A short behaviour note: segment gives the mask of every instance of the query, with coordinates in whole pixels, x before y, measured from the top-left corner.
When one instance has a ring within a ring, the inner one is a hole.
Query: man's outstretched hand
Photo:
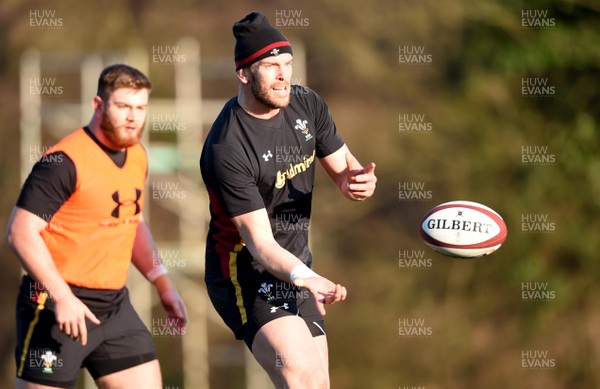
[[[312,293],[316,300],[318,310],[322,315],[326,315],[325,304],[333,304],[340,301],[344,301],[347,296],[347,291],[345,287],[339,284],[336,284],[326,278],[316,276],[318,277],[313,277],[301,279],[297,279],[292,283],[299,287],[303,287],[307,289]]]

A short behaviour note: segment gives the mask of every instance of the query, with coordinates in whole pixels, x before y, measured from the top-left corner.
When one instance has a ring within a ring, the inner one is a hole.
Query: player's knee
[[[283,377],[282,381],[286,383],[284,387],[292,389],[329,389],[329,377],[326,371],[320,366],[317,367],[313,366],[295,366],[281,371]]]
[[[329,381],[329,377],[327,373],[323,371],[319,371],[321,372],[315,373],[313,372],[312,376],[312,380],[309,387],[312,387],[320,389],[329,389],[330,386]]]

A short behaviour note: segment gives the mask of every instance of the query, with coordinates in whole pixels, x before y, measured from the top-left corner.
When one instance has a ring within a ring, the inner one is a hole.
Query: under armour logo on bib
[[[135,205],[135,210],[134,215],[137,215],[141,211],[139,203],[141,196],[142,190],[135,188],[136,195],[136,199],[132,199],[120,200],[119,192],[117,191],[112,194],[112,199],[117,205],[111,213],[111,217],[119,218],[120,214],[120,208],[123,206],[127,207],[130,206]]]

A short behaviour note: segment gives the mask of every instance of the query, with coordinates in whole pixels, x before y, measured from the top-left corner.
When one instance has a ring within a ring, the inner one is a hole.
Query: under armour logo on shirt
[[[270,149],[269,151],[268,149],[268,152],[263,154],[262,156],[263,158],[266,162],[270,160],[269,159],[273,157],[273,156]]]

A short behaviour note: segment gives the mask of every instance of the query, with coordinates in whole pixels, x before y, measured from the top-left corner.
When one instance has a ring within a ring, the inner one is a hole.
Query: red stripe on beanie
[[[235,62],[236,69],[241,67],[257,58],[271,50],[275,48],[282,47],[291,46],[291,43],[288,41],[280,41],[271,44],[257,51],[251,55],[242,60]]]

